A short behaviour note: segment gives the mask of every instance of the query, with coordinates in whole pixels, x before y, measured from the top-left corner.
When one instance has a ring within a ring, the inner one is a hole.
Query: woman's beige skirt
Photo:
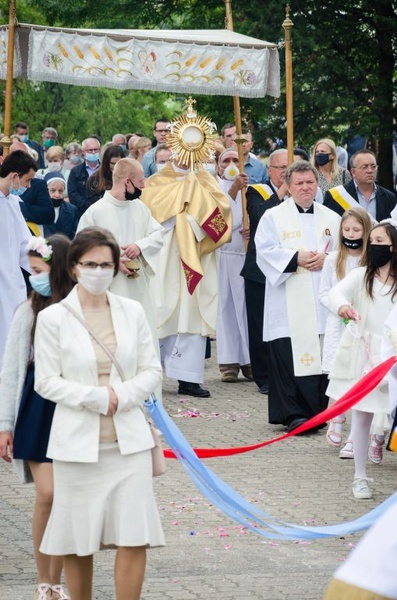
[[[340,580],[333,579],[330,584],[328,589],[324,597],[324,600],[394,600],[390,597],[387,597],[344,582]]]
[[[54,500],[51,513],[40,549],[43,553],[51,555],[62,555],[75,554],[81,556],[90,555],[104,547],[124,546],[129,547],[152,547],[164,545],[164,537],[153,490],[152,467],[152,459],[150,450],[128,455],[120,455],[118,443],[100,444],[98,463],[73,463],[54,460]]]

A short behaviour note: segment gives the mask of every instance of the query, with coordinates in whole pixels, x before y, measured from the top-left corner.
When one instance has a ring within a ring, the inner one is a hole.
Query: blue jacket
[[[69,175],[67,187],[68,195],[71,204],[75,205],[78,209],[79,217],[86,211],[89,206],[99,199],[101,195],[99,195],[92,190],[86,185],[89,177],[85,161],[82,164],[72,168]]]
[[[32,222],[38,225],[48,225],[54,223],[55,214],[54,209],[48,190],[46,181],[36,178],[31,181],[31,186],[21,196],[20,208],[25,220]]]

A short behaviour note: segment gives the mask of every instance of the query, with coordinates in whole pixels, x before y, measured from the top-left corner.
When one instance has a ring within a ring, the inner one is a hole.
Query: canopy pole
[[[286,17],[282,25],[285,33],[285,59],[286,81],[286,109],[287,131],[287,144],[288,162],[290,165],[293,161],[294,137],[293,108],[293,88],[292,65],[292,51],[291,44],[293,23],[290,18],[290,7],[287,3],[286,8]]]
[[[7,156],[9,152],[9,148],[12,142],[10,137],[11,129],[12,107],[13,76],[14,58],[15,31],[16,13],[16,0],[10,0],[9,11],[9,24],[8,35],[7,58],[6,86],[5,93],[4,124],[4,136],[1,140],[1,144],[3,147],[3,157]]]
[[[241,117],[240,98],[239,96],[233,96],[234,116],[234,120],[236,128],[236,137],[235,141],[237,145],[237,149],[239,162],[239,172],[244,174],[244,158],[242,145],[244,140],[242,133]],[[232,15],[231,0],[225,0],[225,8],[226,14],[225,23],[226,29],[233,31],[233,20]],[[241,189],[242,210],[243,216],[243,227],[248,228],[249,224],[246,203],[246,189],[245,187]],[[245,239],[245,245],[247,248],[248,241]]]

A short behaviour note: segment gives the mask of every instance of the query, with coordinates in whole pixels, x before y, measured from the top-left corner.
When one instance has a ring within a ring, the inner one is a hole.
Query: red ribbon
[[[397,361],[397,357],[393,356],[375,367],[357,382],[337,401],[330,407],[310,419],[302,425],[292,431],[267,441],[248,446],[229,448],[216,448],[212,449],[204,448],[194,448],[196,455],[200,458],[209,458],[227,456],[243,453],[258,449],[299,434],[316,427],[350,409],[373,390],[383,379]],[[166,458],[176,458],[175,453],[169,449],[164,449],[164,454]]]

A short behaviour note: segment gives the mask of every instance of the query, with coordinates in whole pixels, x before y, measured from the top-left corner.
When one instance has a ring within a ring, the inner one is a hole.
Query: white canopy
[[[47,81],[86,86],[110,87],[121,89],[144,89],[161,91],[218,95],[236,95],[246,97],[280,96],[280,72],[278,51],[276,45],[227,30],[110,30],[57,28],[20,24],[16,28],[14,71],[14,77],[24,77],[33,81]],[[0,78],[5,79],[7,56],[8,26],[2,26],[0,30]]]

